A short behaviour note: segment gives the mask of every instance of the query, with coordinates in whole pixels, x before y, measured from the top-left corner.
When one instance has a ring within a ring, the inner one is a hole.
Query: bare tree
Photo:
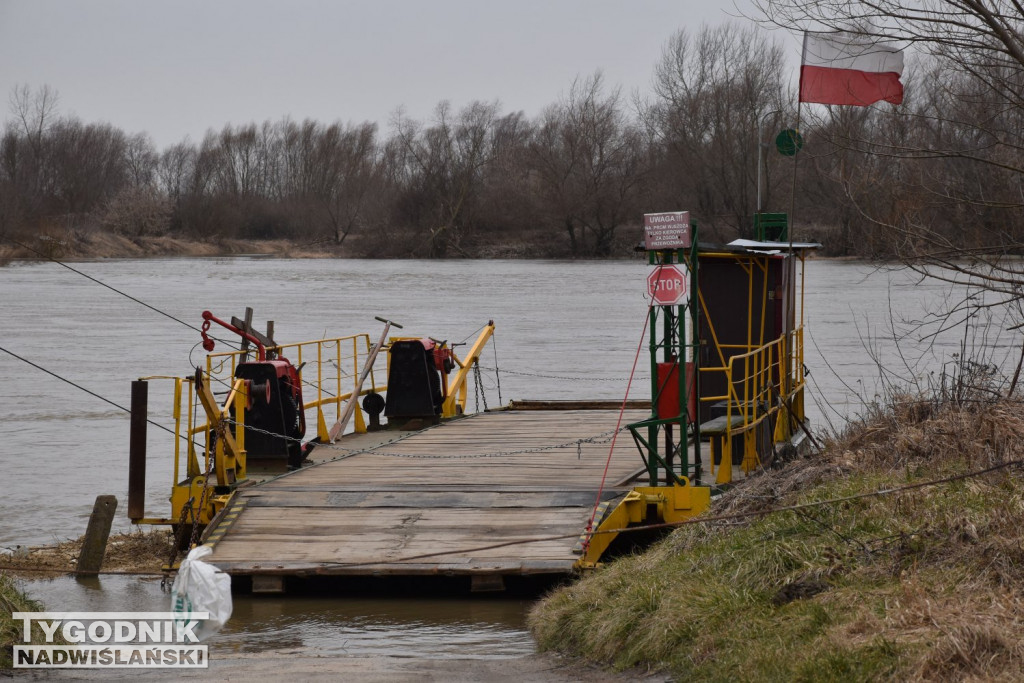
[[[124,188],[108,202],[100,217],[100,224],[107,229],[131,237],[141,237],[147,235],[159,235],[165,233],[170,226],[171,206],[169,198],[151,185],[133,185]]]
[[[330,218],[336,243],[342,244],[352,231],[367,219],[367,198],[379,180],[377,164],[376,124],[364,123],[357,126],[341,127],[337,124],[332,127],[330,136],[324,141],[333,164],[333,183],[320,198]]]
[[[960,223],[946,230],[926,201],[899,204],[887,213],[858,202],[862,218],[894,236],[898,257],[919,273],[989,293],[986,305],[1017,308],[1024,293],[1024,267],[1016,256],[1024,252],[1024,232],[1018,227],[1024,214],[1024,122],[1021,115],[1024,91],[1024,8],[1014,0],[757,0],[764,19],[781,25],[816,30],[841,30],[905,44],[931,60],[933,77],[921,85],[922,97],[886,114],[891,128],[903,134],[848,138],[838,143],[883,161],[895,185],[966,217],[970,228]],[[979,307],[967,301],[955,302],[949,314],[952,318]]]
[[[167,148],[160,156],[155,173],[159,189],[169,197],[175,204],[187,190],[192,177],[195,172],[196,156],[196,148],[187,142],[182,142]]]
[[[47,212],[47,196],[52,194],[52,174],[47,173],[46,141],[52,126],[58,121],[58,93],[47,86],[35,90],[26,84],[15,87],[9,95],[9,110],[12,117],[8,121],[0,148],[4,190],[2,194],[3,205],[0,212],[5,229],[23,224],[31,218]]]
[[[48,174],[53,178],[51,211],[71,217],[81,217],[100,208],[126,184],[127,176],[124,162],[126,142],[124,132],[107,124],[84,124],[73,118],[64,118],[52,126],[44,144]]]
[[[606,256],[611,253],[618,229],[629,220],[636,218],[638,193],[647,168],[646,142],[637,127],[627,120],[620,90],[614,89],[606,94],[603,75],[598,72],[589,77],[576,79],[565,97],[542,114],[531,148],[532,165],[538,175],[550,220],[565,230],[571,254]]]
[[[694,209],[712,234],[745,233],[755,209],[757,190],[758,131],[763,125],[775,125],[790,113],[783,77],[783,51],[756,27],[741,27],[733,22],[714,27],[704,26],[693,36],[684,28],[673,35],[665,45],[653,79],[655,100],[643,108],[644,120],[663,147],[666,157],[661,169],[672,181],[675,198],[668,202]],[[769,205],[772,189],[770,166],[766,166],[767,176],[765,205]]]
[[[149,187],[155,183],[157,167],[160,158],[150,137],[144,133],[140,133],[127,138],[124,150],[124,160],[129,183],[135,187]]]
[[[449,102],[443,101],[436,106],[433,122],[429,127],[407,118],[399,111],[393,119],[394,138],[401,153],[407,181],[406,212],[413,223],[426,232],[427,252],[429,256],[466,255],[466,243],[474,227],[471,204],[483,181],[484,171],[493,157],[492,134],[499,108],[498,103],[472,102],[453,116]]]
[[[14,87],[9,97],[9,106],[15,125],[37,155],[41,155],[44,136],[58,118],[58,110],[59,96],[57,92],[46,85],[34,90],[27,83]]]

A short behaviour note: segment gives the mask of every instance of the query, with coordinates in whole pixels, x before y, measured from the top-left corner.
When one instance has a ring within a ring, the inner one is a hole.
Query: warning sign
[[[652,268],[647,278],[648,292],[654,304],[663,306],[680,305],[687,303],[688,299],[688,290],[689,272],[683,264],[661,264]]]
[[[644,214],[645,248],[648,250],[661,250],[687,248],[691,246],[691,236],[689,211],[671,212]]]

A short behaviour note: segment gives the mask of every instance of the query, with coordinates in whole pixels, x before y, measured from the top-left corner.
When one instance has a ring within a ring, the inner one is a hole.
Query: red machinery
[[[298,468],[311,449],[309,445],[303,446],[302,442],[306,429],[301,382],[298,369],[284,357],[267,360],[266,349],[259,339],[243,330],[214,316],[210,311],[203,311],[204,322],[202,327],[203,347],[208,353],[214,349],[216,343],[207,334],[212,321],[253,343],[257,347],[258,360],[240,363],[235,370],[235,379],[245,379],[245,390],[247,397],[245,417],[245,449],[249,465],[285,461],[290,469]]]

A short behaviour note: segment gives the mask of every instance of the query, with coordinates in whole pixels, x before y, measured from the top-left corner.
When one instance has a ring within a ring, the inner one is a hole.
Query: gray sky
[[[378,122],[385,131],[391,114],[401,104],[412,118],[428,119],[438,101],[448,98],[457,109],[473,99],[501,101],[503,112],[522,110],[531,117],[566,91],[575,77],[602,69],[609,84],[646,92],[663,43],[679,28],[698,30],[701,23],[718,24],[737,12],[732,0],[558,0],[393,2],[304,0],[179,0],[160,2],[141,0],[0,0],[0,90],[6,119],[8,97],[15,85],[50,86],[59,92],[61,113],[73,113],[86,122],[108,121],[129,133],[148,132],[161,149],[188,136],[198,143],[207,129],[282,118]]]

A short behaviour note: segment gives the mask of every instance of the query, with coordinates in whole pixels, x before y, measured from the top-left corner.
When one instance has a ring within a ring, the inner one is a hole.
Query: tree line
[[[535,117],[503,111],[497,102],[473,102],[459,109],[440,101],[429,120],[412,120],[399,108],[383,131],[377,124],[284,120],[235,125],[159,150],[145,133],[129,134],[106,123],[86,123],[60,112],[57,94],[48,87],[14,89],[0,147],[0,234],[28,237],[110,230],[136,239],[165,234],[193,240],[285,238],[367,257],[603,257],[627,254],[639,240],[643,212],[689,209],[703,240],[723,241],[750,236],[759,197],[762,210],[793,213],[796,239],[822,240],[830,253],[882,258],[897,256],[923,237],[920,230],[891,230],[892,225],[927,226],[927,239],[977,247],[1020,242],[1019,214],[1024,198],[1018,167],[1024,136],[1023,109],[996,97],[984,78],[1020,83],[1020,74],[996,63],[953,69],[937,55],[922,55],[906,80],[905,104],[863,108],[805,107],[799,126],[806,144],[796,158],[778,155],[772,143],[780,128],[796,127],[795,95],[781,46],[757,25],[726,24],[673,34],[653,68],[651,93],[627,95],[597,73],[577,78],[562,96]]]

